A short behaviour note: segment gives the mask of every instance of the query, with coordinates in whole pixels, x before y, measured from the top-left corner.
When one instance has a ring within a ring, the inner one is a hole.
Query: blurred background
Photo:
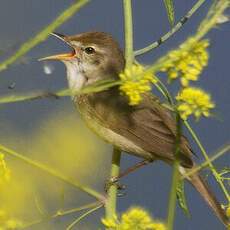
[[[99,191],[103,192],[105,182],[109,174],[112,148],[90,132],[82,122],[70,98],[46,99],[1,105],[0,109],[0,130],[1,144],[5,145],[32,158],[42,162],[83,183],[93,187]],[[60,208],[66,209],[73,208],[93,200],[87,195],[34,168],[7,156],[6,161],[11,171],[12,180],[7,187],[2,189],[2,193],[0,209],[4,209],[11,215],[28,222],[35,220],[47,213],[53,213]],[[220,147],[229,141],[230,122],[229,124],[230,111],[229,92],[230,88],[229,67],[229,56],[230,50],[229,41],[230,33],[228,22],[210,32],[208,36],[211,40],[209,66],[205,70],[197,84],[212,94],[213,98],[217,105],[216,117],[202,120],[198,123],[192,122],[195,129],[209,154],[213,153]],[[11,94],[25,94],[36,91],[54,91],[67,87],[64,64],[60,63],[43,63],[36,61],[39,58],[68,49],[61,42],[51,36],[44,42],[38,45],[11,67],[5,71],[0,73],[0,96]],[[33,36],[48,24],[74,1],[70,0],[43,0],[37,1],[25,0],[17,1],[1,0],[0,7],[0,62],[12,54],[21,44]],[[118,203],[119,212],[125,211],[129,206],[136,205],[144,207],[156,218],[163,219],[167,216],[168,195],[170,187],[171,173],[171,168],[162,162],[158,162],[147,166],[133,173],[122,179],[121,183],[126,186],[125,195],[119,198]],[[124,46],[122,1],[102,0],[93,0],[56,31],[68,35],[89,31],[102,31],[110,33]],[[156,40],[170,29],[163,1],[133,0],[134,44],[136,49],[141,48]],[[186,217],[179,207],[177,208],[175,229],[180,230],[200,229],[205,230],[222,230],[223,226],[206,205],[200,196],[190,185],[186,184],[186,195],[191,215],[190,219]],[[158,48],[138,59],[145,64],[151,64],[159,57],[182,42],[189,36],[193,34],[197,26],[206,13],[212,1],[207,1],[176,35]],[[53,222],[47,221],[27,229],[64,229],[80,214],[76,213],[63,218],[56,218]],[[98,229],[103,211],[98,211],[78,224],[74,229]],[[192,0],[186,1],[175,0],[176,21],[180,19],[192,6],[196,1]],[[135,157],[124,154],[122,158],[122,170],[138,161]],[[221,201],[225,200],[211,174],[208,178],[209,183]],[[230,155],[226,155],[214,163],[219,170],[229,165]],[[202,162],[203,159],[196,145],[192,142],[194,151],[198,154],[197,162]]]

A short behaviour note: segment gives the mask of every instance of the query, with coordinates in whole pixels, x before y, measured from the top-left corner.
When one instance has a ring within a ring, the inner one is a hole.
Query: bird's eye
[[[86,47],[84,51],[88,54],[92,54],[95,53],[95,49],[92,47]]]

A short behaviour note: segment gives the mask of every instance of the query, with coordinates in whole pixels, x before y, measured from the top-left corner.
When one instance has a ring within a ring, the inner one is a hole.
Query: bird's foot
[[[124,171],[119,174],[119,175],[116,179],[122,178],[122,177],[126,176],[132,172],[136,171],[138,169],[143,167],[144,166],[149,164],[153,162],[155,160],[144,160],[140,162],[139,162],[136,164],[130,167]]]
[[[120,183],[119,181],[119,177],[111,177],[105,184],[105,192],[107,193],[110,187],[114,185],[118,187],[116,188],[121,191],[121,190],[125,190],[126,186]]]
[[[109,189],[112,185],[116,185],[118,190],[120,190],[120,191],[125,189],[125,185],[123,185],[119,183],[119,179],[123,177],[128,175],[129,173],[133,172],[138,169],[148,164],[153,162],[155,160],[144,160],[127,169],[123,172],[121,172],[118,176],[114,177],[112,177],[105,183],[105,187],[104,188],[106,193],[107,193]],[[118,196],[122,196],[125,194],[123,193],[119,194],[118,195]]]

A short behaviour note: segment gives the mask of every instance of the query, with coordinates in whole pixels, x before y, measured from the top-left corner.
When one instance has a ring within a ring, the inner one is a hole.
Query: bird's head
[[[71,47],[72,51],[68,53],[49,56],[39,60],[57,60],[61,61],[66,65],[67,71],[67,76],[69,84],[72,89],[79,89],[84,86],[89,85],[97,81],[101,80],[105,80],[111,78],[113,79],[117,77],[119,73],[123,70],[125,61],[123,54],[118,44],[109,34],[102,32],[88,32],[73,36],[67,36],[56,33],[51,34],[53,35],[61,40]]]

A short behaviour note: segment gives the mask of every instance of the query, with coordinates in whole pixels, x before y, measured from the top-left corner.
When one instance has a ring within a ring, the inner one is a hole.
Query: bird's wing
[[[136,106],[128,106],[127,100],[122,96],[112,96],[108,93],[102,93],[97,100],[97,96],[93,96],[91,103],[93,109],[92,113],[95,119],[95,115],[100,120],[102,125],[116,133],[124,137],[145,151],[151,153],[155,157],[172,163],[174,157],[176,127],[176,122],[169,110],[160,105],[159,101],[150,95],[149,94],[145,94],[141,103]],[[181,152],[180,156],[181,164],[186,167],[190,167],[194,164],[191,159],[192,152],[185,137],[181,137]]]

